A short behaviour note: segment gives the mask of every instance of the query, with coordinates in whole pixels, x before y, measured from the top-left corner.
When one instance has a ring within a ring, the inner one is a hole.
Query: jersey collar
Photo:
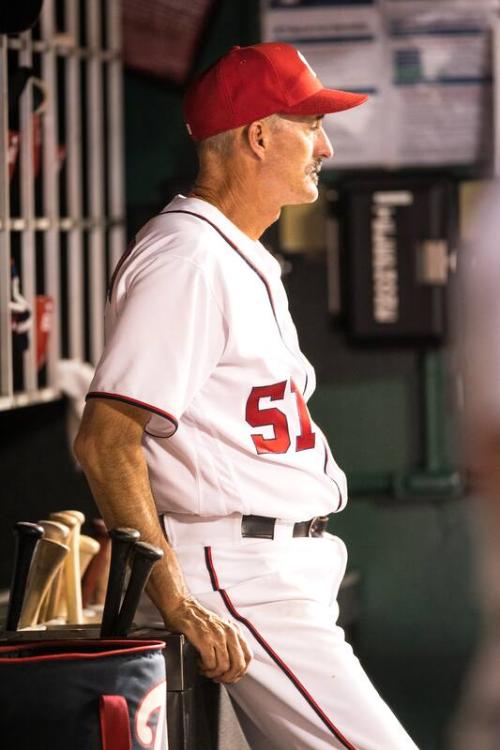
[[[252,240],[231,221],[215,206],[199,198],[181,195],[177,195],[163,210],[181,210],[190,211],[203,216],[214,224],[233,242],[249,261],[256,265],[264,274],[281,275],[281,269],[279,264],[276,260],[260,241]]]

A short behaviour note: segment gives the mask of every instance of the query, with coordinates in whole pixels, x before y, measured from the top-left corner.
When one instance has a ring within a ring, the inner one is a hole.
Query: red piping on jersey
[[[174,431],[170,437],[178,430],[178,421],[174,416],[169,413],[151,405],[136,399],[118,394],[106,392],[93,391],[86,394],[86,400],[93,398],[101,398],[115,400],[134,405],[151,412],[163,418],[165,418],[174,425]],[[156,437],[152,433],[147,433]]]
[[[211,547],[207,546],[205,548],[205,559],[207,568],[212,584],[213,590],[218,592],[230,614],[247,628],[256,640],[264,649],[276,664],[301,694],[323,723],[330,731],[342,744],[346,750],[357,750],[355,746],[347,739],[328,717],[291,669],[274,650],[249,620],[238,613],[226,591],[219,587],[218,579],[213,562]]]
[[[219,591],[220,589],[218,578],[213,564],[211,547],[208,546],[204,548],[206,565],[207,569],[209,573],[212,586],[214,591]]]

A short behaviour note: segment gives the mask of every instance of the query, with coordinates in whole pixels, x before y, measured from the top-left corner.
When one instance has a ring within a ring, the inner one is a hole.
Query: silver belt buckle
[[[309,526],[308,535],[310,537],[318,536],[319,535],[317,532],[318,522],[321,518],[317,516],[312,518]]]
[[[326,528],[328,521],[328,516],[317,516],[312,519],[309,527],[308,536],[311,537],[321,537]]]

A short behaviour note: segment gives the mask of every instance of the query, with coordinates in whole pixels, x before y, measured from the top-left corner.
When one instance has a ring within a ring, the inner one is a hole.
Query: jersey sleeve
[[[168,437],[173,434],[184,411],[216,366],[224,350],[227,332],[220,303],[203,269],[186,258],[174,256],[167,259],[157,258],[129,277],[118,299],[112,299],[107,311],[106,344],[87,398],[97,397],[121,400],[151,411],[151,417],[146,428],[147,432],[158,437]]]

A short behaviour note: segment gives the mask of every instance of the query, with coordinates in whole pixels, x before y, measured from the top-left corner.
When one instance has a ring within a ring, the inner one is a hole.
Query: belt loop
[[[293,533],[294,521],[279,519],[275,520],[274,533],[274,540],[277,541],[285,540],[289,540],[293,537]]]

